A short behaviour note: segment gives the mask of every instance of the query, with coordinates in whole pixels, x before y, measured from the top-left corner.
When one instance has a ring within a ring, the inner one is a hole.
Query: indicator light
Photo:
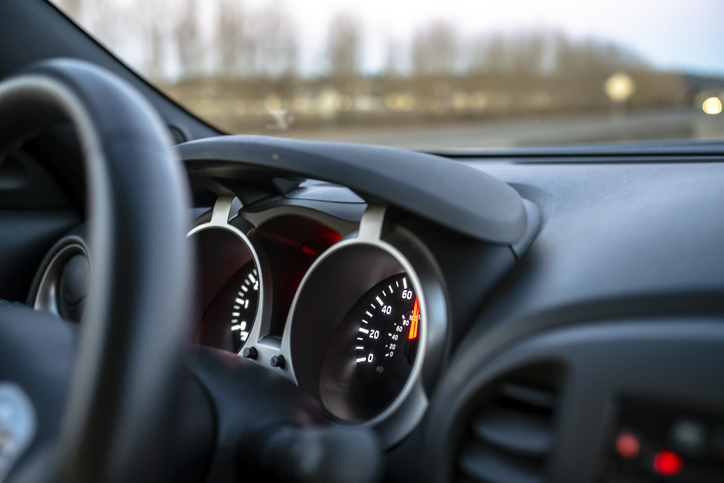
[[[419,301],[417,296],[414,303],[413,313],[411,318],[410,329],[408,337],[409,341],[410,340],[416,339],[418,335],[419,315]]]
[[[669,476],[677,474],[682,468],[683,464],[681,458],[675,453],[668,451],[660,451],[655,457],[653,463],[653,467],[655,471],[662,475]]]
[[[622,458],[629,459],[633,459],[639,454],[640,448],[640,440],[635,434],[629,433],[621,433],[617,438],[615,444],[615,448],[617,452]]]

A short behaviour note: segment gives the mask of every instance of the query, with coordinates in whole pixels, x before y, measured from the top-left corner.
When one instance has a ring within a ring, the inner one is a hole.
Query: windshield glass
[[[267,134],[307,139],[360,142],[429,150],[673,139],[724,139],[724,53],[724,3],[720,0],[612,0],[587,2],[576,0],[439,1],[399,0],[56,0],[55,4],[116,54],[188,110],[229,133]]]

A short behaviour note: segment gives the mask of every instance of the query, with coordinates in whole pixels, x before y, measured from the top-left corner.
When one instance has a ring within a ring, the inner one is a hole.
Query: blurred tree
[[[254,63],[256,76],[269,79],[292,77],[296,74],[297,68],[299,39],[297,29],[293,19],[285,10],[283,1],[276,1],[255,14],[253,24],[253,34],[255,49]]]
[[[400,42],[394,39],[389,39],[387,43],[385,63],[383,67],[382,74],[384,77],[393,78],[402,76],[406,69],[405,60],[404,49]]]
[[[539,76],[543,74],[544,68],[543,62],[547,44],[549,43],[550,35],[542,32],[532,32],[512,37],[510,40],[511,45],[509,50],[511,72],[518,75],[533,76]]]
[[[560,34],[556,40],[552,86],[557,92],[557,96],[562,104],[570,108],[597,108],[608,107],[609,102],[604,93],[602,87],[606,79],[615,71],[638,71],[648,69],[646,63],[632,51],[618,45],[594,39],[573,40]]]
[[[415,34],[412,47],[412,59],[413,73],[418,76],[452,76],[455,72],[458,60],[459,48],[458,38],[454,26],[446,22],[438,21],[425,28],[421,29]]]
[[[173,26],[173,41],[175,45],[178,58],[179,70],[179,78],[185,80],[199,77],[203,74],[204,60],[202,41],[199,30],[197,0],[184,0],[180,8],[180,14],[178,19]]]
[[[508,54],[506,50],[506,39],[500,34],[492,34],[494,35],[483,36],[475,38],[468,46],[468,71],[473,74],[488,73],[501,73],[507,70],[508,62]]]
[[[166,76],[170,58],[169,53],[173,45],[173,39],[171,35],[171,23],[166,20],[174,18],[171,0],[140,1],[136,0],[133,5],[128,7],[133,13],[131,22],[134,28],[140,29],[138,38],[142,40],[144,46],[143,53],[145,54],[142,71],[154,81],[160,81]]]
[[[327,44],[326,51],[330,74],[333,78],[340,79],[351,79],[356,77],[360,74],[362,35],[362,29],[361,24],[358,18],[350,14],[338,14],[331,21],[327,38]]]
[[[593,39],[587,39],[576,41],[570,39],[560,34],[556,40],[554,68],[558,75],[568,76],[573,75],[580,75],[592,71],[597,72],[604,71],[608,73],[613,70],[624,69],[634,69],[647,67],[646,62],[639,56],[630,50],[609,42],[604,42]]]
[[[216,75],[222,78],[229,78],[241,75],[249,75],[253,73],[256,48],[249,26],[250,20],[247,16],[241,2],[230,0],[220,0],[215,34],[216,42],[217,64],[215,69]]]
[[[539,31],[506,36],[499,33],[476,38],[469,45],[467,55],[469,59],[468,71],[472,73],[500,73],[505,72],[509,74],[536,75],[542,75],[546,69],[546,59],[557,35],[551,32]]]

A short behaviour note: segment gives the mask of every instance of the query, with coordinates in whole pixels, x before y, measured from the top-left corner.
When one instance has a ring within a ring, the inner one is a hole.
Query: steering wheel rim
[[[161,478],[164,442],[168,439],[184,347],[192,311],[192,253],[186,238],[189,200],[188,184],[161,118],[145,100],[116,75],[83,61],[63,59],[42,62],[0,83],[0,156],[39,130],[68,120],[74,127],[83,150],[86,175],[90,247],[93,254],[90,291],[79,334],[75,365],[58,435],[59,444],[54,446],[44,478],[77,482],[116,481],[147,481]]]

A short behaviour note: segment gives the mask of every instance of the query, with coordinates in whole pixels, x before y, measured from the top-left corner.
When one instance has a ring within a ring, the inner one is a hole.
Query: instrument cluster
[[[385,207],[368,206],[359,220],[337,217],[312,208],[282,207],[260,212],[245,211],[232,197],[221,197],[212,211],[202,215],[188,235],[195,243],[198,255],[198,304],[201,314],[194,338],[195,343],[232,352],[286,376],[319,402],[332,422],[373,426],[387,447],[396,444],[417,426],[427,406],[427,373],[434,372],[441,362],[447,331],[448,307],[439,270],[423,244],[412,233],[385,221]]]

